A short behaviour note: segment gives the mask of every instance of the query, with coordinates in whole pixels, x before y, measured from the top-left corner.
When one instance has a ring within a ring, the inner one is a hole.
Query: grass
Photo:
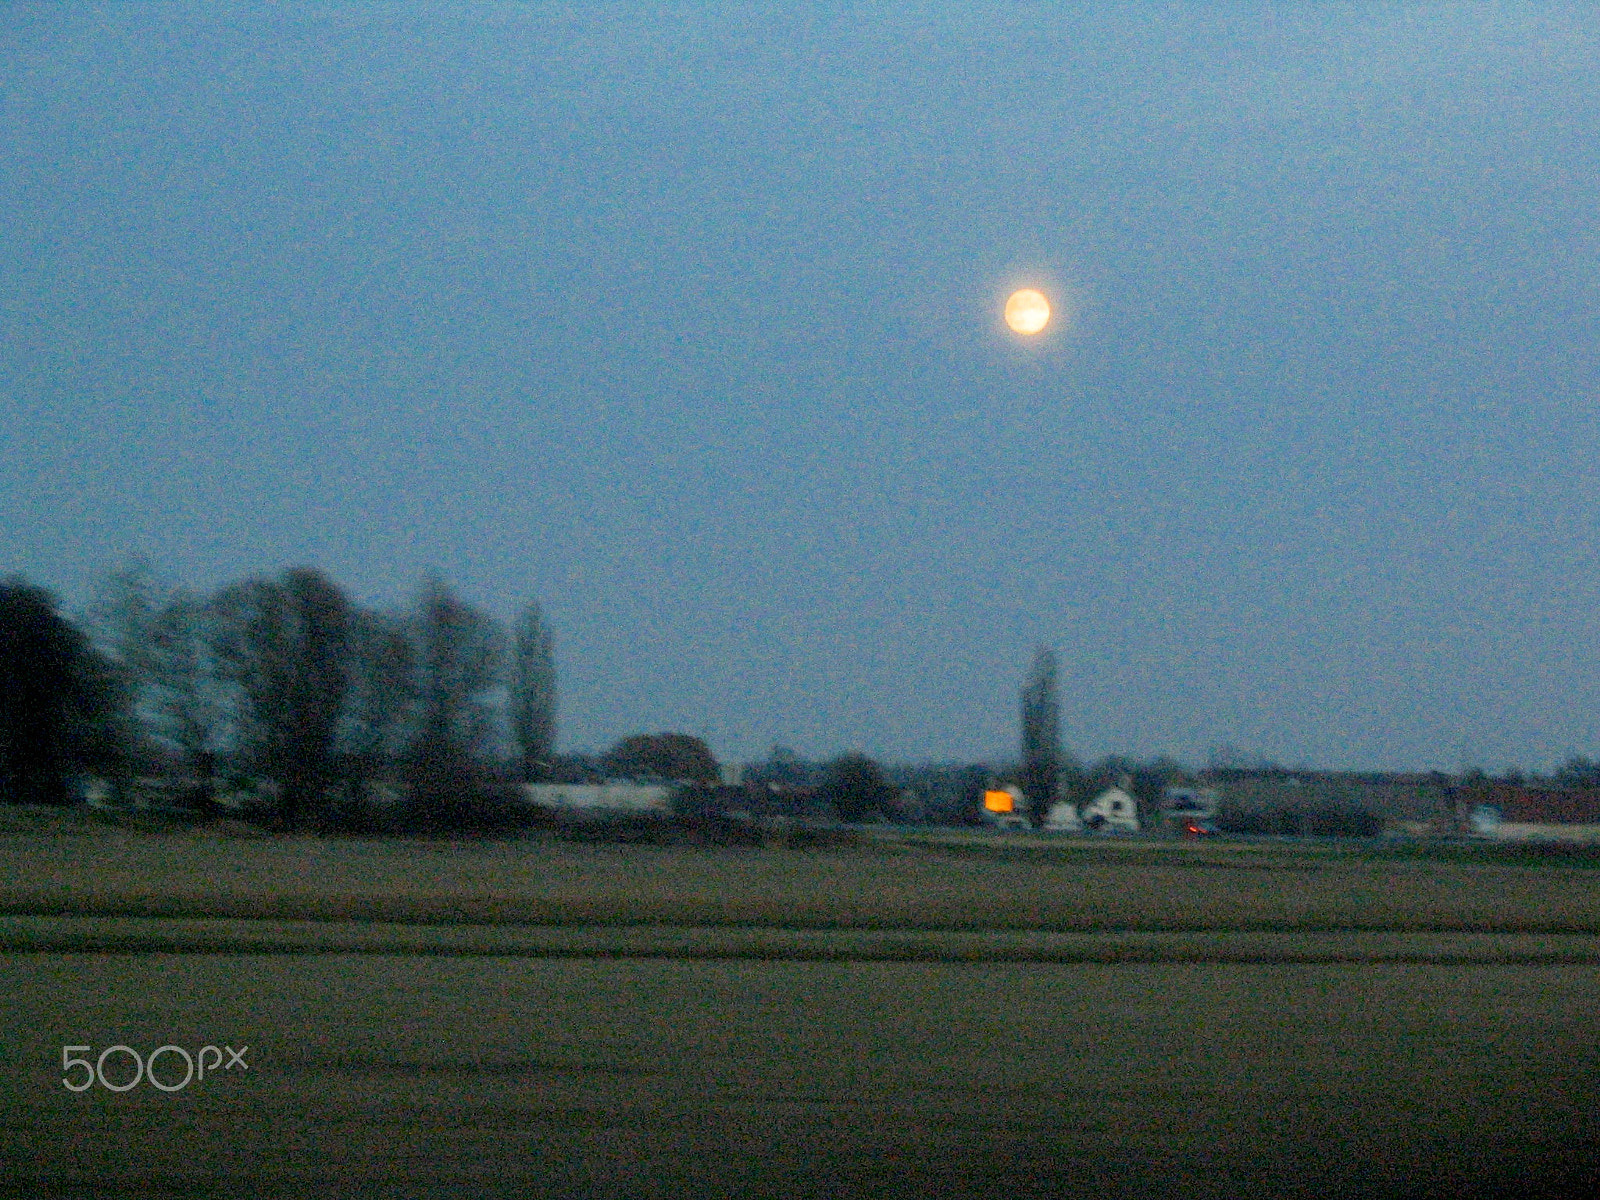
[[[110,826],[0,835],[0,913],[298,920],[348,920],[435,924],[733,927],[823,929],[1089,932],[1119,930],[1482,932],[1523,935],[1600,934],[1600,890],[1588,870],[1549,869],[1571,861],[1465,845],[1422,854],[1410,848],[1352,844],[1101,842],[967,836],[867,837],[857,845],[811,850],[568,843],[549,839],[449,841],[232,835],[206,825],[160,834]]]
[[[1593,1014],[1600,1005],[1600,974],[1591,967],[1416,965],[845,963],[322,955],[309,958],[0,954],[0,1110],[0,1195],[118,1194],[305,1196],[979,1196],[1236,1197],[1576,1195],[1593,1177]],[[62,1045],[249,1045],[251,1070],[175,1094],[66,1093],[59,1083]]]
[[[634,925],[587,926],[440,924],[108,916],[0,915],[0,950],[35,954],[348,955],[791,962],[1014,963],[1167,963],[1346,964],[1369,963],[1571,965],[1600,966],[1600,939],[1592,935],[1274,931],[1101,931],[1083,932],[824,929]]]
[[[966,834],[870,835],[847,847],[800,849],[264,836],[253,829],[0,812],[0,1142],[0,1196],[154,1195],[417,1196],[1175,1197],[1450,1196],[1455,1200],[1595,1194],[1600,879],[1540,856],[1372,844],[1089,842]],[[252,1071],[182,1092],[67,1093],[59,1083],[62,1045],[250,1045]]]

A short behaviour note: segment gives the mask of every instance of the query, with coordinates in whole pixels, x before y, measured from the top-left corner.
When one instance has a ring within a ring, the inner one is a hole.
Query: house
[[[1138,833],[1140,828],[1136,799],[1123,786],[1106,789],[1084,807],[1081,820],[1085,828],[1093,831],[1122,833]]]
[[[990,787],[983,792],[983,818],[995,828],[1011,830],[1027,830],[1028,822],[1025,813],[1024,793],[1014,784],[998,788]]]

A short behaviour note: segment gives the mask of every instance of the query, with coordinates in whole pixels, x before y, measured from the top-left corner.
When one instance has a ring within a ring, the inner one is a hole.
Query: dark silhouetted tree
[[[874,814],[889,815],[895,810],[897,793],[887,780],[880,766],[872,759],[860,753],[845,753],[826,763],[819,792],[821,798],[831,804],[840,819],[849,822],[861,821]]]
[[[346,657],[347,688],[335,746],[347,764],[347,774],[354,784],[372,778],[400,758],[407,745],[415,715],[417,665],[411,625],[407,616],[353,608]]]
[[[115,720],[121,694],[112,664],[92,649],[87,636],[58,613],[54,595],[18,577],[0,583],[0,798],[15,802],[61,804],[71,801],[70,772],[88,767],[106,769],[119,752]]]
[[[493,714],[485,695],[499,683],[504,634],[492,618],[457,599],[440,577],[430,575],[424,582],[415,614],[417,720],[414,737],[407,758],[407,778],[410,785],[410,825],[424,832],[437,832],[463,822],[482,774],[476,757],[485,751],[493,733]]]
[[[217,597],[218,630],[212,647],[239,691],[241,748],[246,760],[280,786],[279,818],[286,827],[299,828],[334,779],[334,742],[348,681],[346,655],[349,641],[350,607],[342,591],[319,570],[296,567],[275,580],[256,579],[230,587]]]
[[[774,745],[764,762],[750,764],[744,777],[751,782],[793,789],[804,788],[811,784],[815,771],[812,764],[801,759],[793,749],[782,745]]]
[[[1027,679],[1021,691],[1021,759],[1020,783],[1033,819],[1037,823],[1042,823],[1059,797],[1062,762],[1056,658],[1051,650],[1042,647],[1036,655]]]
[[[552,637],[538,605],[534,602],[524,609],[517,622],[509,686],[509,700],[512,736],[517,745],[523,782],[531,782],[548,777],[553,763],[556,722],[557,684]]]
[[[705,783],[716,783],[720,777],[719,765],[703,739],[682,733],[637,734],[623,739],[602,757],[605,768],[612,776],[631,777],[649,777]]]
[[[1190,775],[1185,765],[1165,756],[1159,756],[1149,762],[1138,764],[1131,771],[1132,784],[1131,791],[1138,805],[1141,823],[1148,824],[1156,819],[1165,789],[1188,782]]]
[[[1582,756],[1571,756],[1555,772],[1554,781],[1558,787],[1571,788],[1600,788],[1600,761],[1595,761]]]

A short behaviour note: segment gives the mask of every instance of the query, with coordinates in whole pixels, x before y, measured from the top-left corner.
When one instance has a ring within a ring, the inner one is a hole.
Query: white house
[[[1084,808],[1082,815],[1082,824],[1090,830],[1125,833],[1137,833],[1140,828],[1137,812],[1137,804],[1133,797],[1121,787],[1112,787],[1101,793]]]

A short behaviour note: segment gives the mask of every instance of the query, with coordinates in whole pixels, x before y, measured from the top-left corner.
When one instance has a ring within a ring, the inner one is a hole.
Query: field
[[[1589,859],[1516,860],[1455,848],[1035,843],[1020,839],[890,840],[825,851],[702,849],[523,842],[399,843],[35,828],[0,838],[0,1103],[0,1193],[17,1195],[796,1196],[1566,1196],[1595,1183],[1600,1057],[1600,874]],[[249,1045],[249,1067],[174,1092],[64,1088],[61,1046]]]

